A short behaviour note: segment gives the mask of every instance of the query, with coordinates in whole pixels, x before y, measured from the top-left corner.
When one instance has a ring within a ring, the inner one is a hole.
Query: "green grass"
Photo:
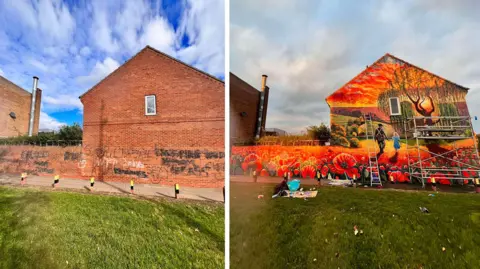
[[[433,197],[429,197],[427,192],[409,192],[368,190],[357,188],[321,187],[317,197],[309,200],[284,198],[270,199],[274,185],[268,184],[231,183],[230,239],[231,259],[231,268],[390,268],[476,268],[480,268],[480,194],[437,194]],[[355,237],[353,230],[355,224],[365,233]],[[419,206],[425,206],[430,210],[430,214],[420,213]],[[265,194],[265,199],[258,199],[257,194]],[[446,251],[442,253],[442,247],[446,247]]]
[[[7,187],[0,187],[0,268],[178,268],[224,268],[224,204],[159,200],[146,201],[123,197],[92,195],[76,193],[41,191],[33,189],[23,189]]]

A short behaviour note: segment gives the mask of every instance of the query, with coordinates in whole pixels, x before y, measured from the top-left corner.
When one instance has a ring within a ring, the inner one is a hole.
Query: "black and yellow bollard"
[[[59,182],[60,176],[59,175],[55,175],[54,177],[54,181],[52,185],[53,188],[57,188],[56,187]]]
[[[175,184],[174,186],[175,194],[175,199],[178,199],[178,194],[179,196],[180,192],[179,184]]]
[[[479,178],[475,178],[474,180],[475,190],[476,188],[476,193],[480,193],[480,180]]]
[[[432,189],[433,191],[437,191],[436,182],[434,177],[431,178]]]
[[[130,182],[130,190],[131,194],[134,194],[134,182],[133,178]]]
[[[21,176],[21,185],[24,185],[26,182],[27,174],[26,173],[22,173]]]
[[[90,185],[91,189],[93,189],[95,180],[94,177],[91,177],[90,180]]]

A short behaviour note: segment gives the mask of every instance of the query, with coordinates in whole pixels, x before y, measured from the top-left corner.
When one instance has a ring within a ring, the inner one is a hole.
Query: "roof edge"
[[[108,78],[122,67],[129,63],[131,61],[139,55],[144,51],[148,49],[149,49],[176,62],[184,65],[202,74],[223,84],[225,84],[225,82],[203,71],[185,63],[154,48],[149,45],[147,45],[124,63],[101,80],[81,95],[80,94],[79,99],[81,99],[86,95],[99,86],[102,82]]]
[[[31,95],[32,95],[32,93],[24,89],[15,83],[11,81],[5,77],[1,75],[0,76],[0,77],[7,81],[9,83],[21,90]]]
[[[231,72],[228,73],[231,75],[232,75],[241,81],[254,89],[259,92],[262,92],[259,90],[255,87],[251,85],[247,82],[233,73]]]

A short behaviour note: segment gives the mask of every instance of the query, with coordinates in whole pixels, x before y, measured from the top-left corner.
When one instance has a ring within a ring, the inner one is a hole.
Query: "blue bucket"
[[[300,187],[300,180],[296,179],[291,181],[290,181],[287,183],[290,191],[297,191]]]

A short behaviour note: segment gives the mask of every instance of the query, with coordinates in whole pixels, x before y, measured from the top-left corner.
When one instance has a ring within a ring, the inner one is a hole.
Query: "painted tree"
[[[426,117],[431,117],[435,114],[441,114],[438,110],[438,104],[443,103],[465,102],[466,90],[462,90],[459,86],[444,80],[422,69],[406,64],[401,64],[392,70],[393,74],[388,83],[389,88],[380,94],[377,102],[380,109],[386,113],[389,113],[389,98],[394,97],[399,97],[402,103],[402,108],[405,106],[403,102],[410,101],[417,114]],[[434,121],[430,118],[424,122],[428,125],[433,125]]]

